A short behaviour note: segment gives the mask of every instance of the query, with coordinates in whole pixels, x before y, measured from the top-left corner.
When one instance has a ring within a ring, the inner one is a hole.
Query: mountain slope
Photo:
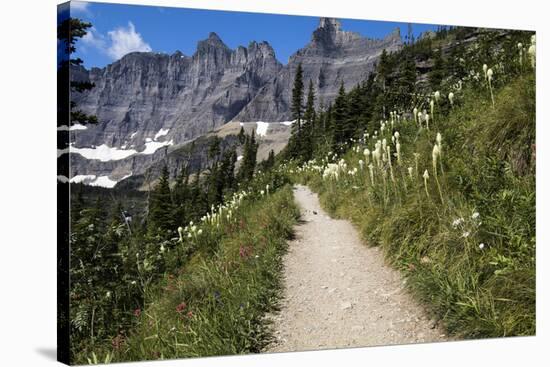
[[[147,52],[132,53],[101,69],[73,68],[72,79],[94,82],[95,88],[73,96],[75,102],[85,113],[98,115],[99,125],[71,131],[71,160],[72,176],[97,176],[115,182],[123,177],[143,173],[151,164],[161,161],[174,149],[231,121],[254,122],[260,121],[277,122],[290,120],[290,92],[294,73],[298,64],[302,62],[305,80],[313,80],[319,104],[332,102],[342,81],[347,89],[365,78],[372,70],[382,50],[393,51],[400,49],[402,44],[399,32],[395,31],[383,39],[370,39],[353,32],[342,31],[339,20],[322,17],[308,44],[290,57],[288,64],[284,66],[278,62],[271,46],[266,42],[251,42],[246,48],[241,46],[232,51],[214,32],[198,43],[196,52],[190,57],[178,52],[171,55]]]

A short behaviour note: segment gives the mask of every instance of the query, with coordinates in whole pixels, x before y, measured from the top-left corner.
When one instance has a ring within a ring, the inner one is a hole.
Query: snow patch
[[[291,126],[295,121],[294,119],[293,121],[271,122],[258,121],[254,122],[239,122],[239,126],[243,126],[256,124],[256,135],[261,136],[266,136],[270,126],[281,126],[279,125]]]
[[[69,130],[71,131],[78,130],[86,130],[88,127],[84,125],[80,124],[75,124],[71,126],[70,126]]]
[[[147,141],[145,145],[146,147],[144,151],[140,152],[140,154],[152,154],[157,150],[162,147],[166,146],[173,145],[173,140],[171,140],[167,142],[161,142]]]
[[[58,181],[64,183],[70,182],[69,181],[69,180],[66,176],[62,175],[58,175],[57,178]]]
[[[75,124],[70,127],[70,128],[66,125],[62,125],[58,127],[57,126],[57,131],[66,131],[85,130],[89,127],[86,126],[81,124]]]
[[[167,135],[170,129],[163,129],[161,128],[156,134],[154,137],[154,140],[156,140],[160,137]]]
[[[256,134],[259,136],[266,136],[269,125],[269,123],[261,121],[259,121],[255,123],[257,124]]]
[[[112,180],[107,176],[100,176],[95,180],[89,183],[90,186],[97,186],[107,188],[112,188],[116,185],[117,181],[113,180]]]
[[[138,132],[137,131],[135,132],[130,135],[130,139],[133,139],[134,137]]]
[[[83,156],[84,158],[94,160],[99,160],[103,162],[120,160],[128,157],[139,152],[133,149],[125,150],[114,147],[110,147],[105,144],[99,146],[94,148],[78,148],[71,146],[70,151],[72,153],[77,153]],[[59,150],[58,155],[59,157]]]
[[[133,174],[131,173],[118,180],[113,180],[111,179],[107,176],[100,176],[91,182],[88,183],[88,185],[93,186],[97,186],[107,188],[112,188],[119,182],[131,176]]]
[[[141,154],[148,155],[152,154],[161,147],[173,145],[173,140],[162,142],[155,142],[150,139],[145,144],[145,149],[140,152],[134,149],[121,149],[114,147],[110,147],[104,144],[94,148],[78,148],[71,146],[69,150],[68,148],[62,150],[58,149],[58,157],[67,152],[81,154],[85,159],[95,160],[99,160],[103,162],[114,161],[124,159],[135,154]]]
[[[150,142],[153,140],[150,138],[146,138],[145,140],[146,142]]]
[[[96,176],[94,175],[76,175],[69,180],[70,183],[81,183],[85,181],[89,181],[93,182],[96,178]]]

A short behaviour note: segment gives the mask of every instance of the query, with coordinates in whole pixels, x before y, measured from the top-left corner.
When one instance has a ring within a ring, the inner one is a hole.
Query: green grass
[[[420,130],[412,121],[397,127],[400,133],[404,164],[400,167],[393,161],[396,183],[392,184],[388,174],[385,189],[380,172],[376,173],[377,182],[371,186],[367,168],[354,176],[344,174],[337,180],[323,179],[314,169],[298,174],[296,179],[306,184],[320,194],[321,204],[333,216],[350,219],[360,231],[367,244],[382,247],[389,261],[405,275],[410,291],[446,328],[451,335],[461,338],[476,338],[527,335],[535,335],[535,161],[534,156],[535,128],[535,83],[533,73],[525,73],[495,91],[495,109],[485,90],[465,89],[459,94],[459,101],[451,112],[432,123],[432,131]],[[440,196],[432,167],[432,149],[438,130],[443,136],[443,159],[438,164],[437,175],[441,189]],[[359,159],[365,159],[362,154],[349,150],[344,157],[348,168],[357,167]],[[415,167],[413,152],[420,153],[419,172],[412,180],[407,175],[407,167]],[[422,177],[425,168],[430,174],[427,196]],[[453,221],[463,217],[465,222],[453,227]],[[476,211],[480,218],[471,218]]]
[[[287,247],[287,239],[291,238],[294,225],[299,215],[290,186],[287,186],[259,200],[247,202],[239,209],[235,223],[224,226],[222,236],[214,237],[204,236],[195,255],[175,274],[166,274],[165,279],[146,292],[146,305],[137,319],[136,328],[120,336],[121,345],[115,346],[107,339],[101,347],[96,347],[93,353],[83,353],[77,356],[76,363],[103,362],[107,356],[109,362],[113,362],[254,353],[260,351],[270,339],[268,323],[263,316],[277,308],[281,284],[282,257]]]

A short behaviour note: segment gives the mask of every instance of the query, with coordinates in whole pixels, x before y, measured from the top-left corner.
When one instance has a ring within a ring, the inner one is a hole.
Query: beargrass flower
[[[408,173],[411,180],[413,179],[413,169],[412,167],[408,167]]]
[[[436,91],[434,94],[434,95],[436,102],[439,102],[440,98],[440,91]]]
[[[387,158],[390,170],[390,175],[392,182],[396,183],[395,182],[394,174],[393,172],[393,168],[391,160],[391,150],[390,146],[387,146],[386,149],[387,154]]]
[[[363,170],[363,169],[365,162],[363,160],[359,160],[359,163],[358,161],[361,170]]]
[[[452,92],[450,92],[448,96],[448,98],[452,107],[454,104],[454,93]]]
[[[487,64],[483,64],[483,68],[482,66],[483,69],[485,80],[487,80],[487,74],[488,68]]]
[[[371,180],[371,184],[374,185],[374,176],[373,165],[372,163],[368,165],[370,178]]]
[[[430,111],[433,117],[434,114],[434,111],[435,103],[433,99],[431,99],[430,102]]]
[[[482,250],[484,249],[485,245],[484,243],[480,243],[479,245],[479,249]]]
[[[429,124],[430,116],[431,115],[427,114],[426,113],[425,118],[427,130],[429,130]]]
[[[201,230],[200,228],[197,232],[197,236],[198,234],[200,236],[203,232],[202,228]]]
[[[416,123],[419,123],[418,119],[417,121],[418,115],[418,109],[415,107],[413,110],[413,116]]]
[[[427,168],[424,172],[423,176],[424,180],[425,191],[428,198],[429,198],[429,195],[427,186],[427,182],[429,178],[429,174]]]
[[[434,175],[436,175],[437,169],[437,161],[439,154],[439,146],[436,144],[435,144],[432,151],[432,162],[434,171]]]
[[[479,218],[480,215],[479,212],[474,212],[471,217],[472,219],[476,219]]]

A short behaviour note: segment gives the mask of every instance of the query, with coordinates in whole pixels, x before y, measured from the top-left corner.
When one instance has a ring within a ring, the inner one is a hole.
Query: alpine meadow
[[[71,2],[58,6],[58,96],[58,360],[68,364],[91,364],[305,350],[536,335],[536,35],[531,31],[392,23],[389,32],[383,22],[169,8],[162,14],[153,7],[90,3],[83,14]],[[280,49],[268,39],[254,42],[254,29],[248,29],[248,46],[231,47],[224,43],[225,27],[247,27],[246,20],[236,25],[239,16],[274,27],[268,36],[284,38],[293,26],[308,29],[309,42],[292,50],[285,64],[276,57]],[[157,52],[156,35],[146,32],[142,19],[177,21],[183,32],[178,37],[156,30],[161,37],[172,37],[176,48],[185,36],[185,17],[201,20],[205,38],[192,45],[193,54]],[[101,18],[127,9],[133,19],[110,31]],[[114,57],[120,34],[131,37],[134,48]]]

